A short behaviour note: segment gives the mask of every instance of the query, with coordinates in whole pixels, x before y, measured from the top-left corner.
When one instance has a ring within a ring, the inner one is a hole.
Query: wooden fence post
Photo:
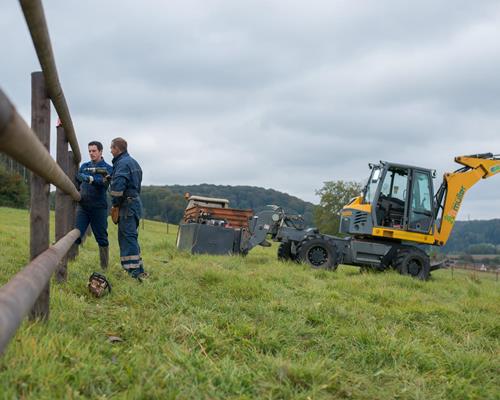
[[[76,185],[76,176],[78,169],[78,164],[75,163],[73,154],[72,150],[67,152],[68,166],[68,175],[72,182]],[[71,230],[75,227],[76,221],[76,212],[77,202],[71,199],[70,200],[69,209],[67,223],[67,231]],[[75,243],[68,252],[67,257],[69,261],[76,259],[78,254],[78,250],[79,246]]]
[[[64,193],[61,189],[57,188],[56,190],[55,203],[55,237],[56,241],[60,240],[63,237],[73,228],[69,226],[69,221],[71,217],[71,208],[72,200],[70,196]],[[70,162],[68,159],[68,143],[63,125],[59,124],[56,129],[57,131],[57,142],[56,161],[64,172],[69,176],[69,166]],[[57,282],[67,282],[67,271],[68,257],[65,255],[62,259],[56,274],[56,278]]]
[[[30,195],[30,259],[32,260],[48,248],[50,240],[49,217],[50,217],[49,200],[50,185],[42,178],[33,173],[31,174]],[[32,91],[31,112],[31,127],[43,145],[50,151],[50,100],[47,93],[44,76],[42,72],[33,72],[31,75]],[[47,320],[49,316],[50,286],[50,280],[31,309],[29,318],[32,320],[37,319]]]

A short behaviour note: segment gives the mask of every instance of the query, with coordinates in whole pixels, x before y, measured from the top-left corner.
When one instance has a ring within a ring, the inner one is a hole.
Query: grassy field
[[[151,276],[143,285],[129,279],[119,266],[115,226],[110,229],[112,263],[108,275],[113,285],[113,294],[100,299],[90,297],[85,287],[91,271],[98,270],[97,247],[92,237],[85,243],[77,260],[69,265],[69,282],[63,285],[52,283],[51,316],[47,324],[24,322],[0,362],[0,398],[5,399],[123,399],[212,399],[217,398],[262,399],[498,399],[500,395],[500,282],[455,270],[453,280],[449,271],[436,271],[429,282],[422,282],[392,273],[360,273],[357,268],[341,266],[337,272],[315,271],[301,265],[275,261],[275,248],[254,250],[246,257],[191,256],[175,250],[175,226],[167,236],[166,224],[146,221],[140,235],[145,265]],[[4,283],[26,263],[28,255],[28,213],[24,211],[0,208],[0,284]],[[108,336],[118,336],[124,341],[111,343]]]

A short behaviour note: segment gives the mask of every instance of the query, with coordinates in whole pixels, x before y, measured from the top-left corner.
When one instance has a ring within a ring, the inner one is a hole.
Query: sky
[[[249,185],[276,189],[318,204],[317,191],[329,180],[367,181],[369,163],[384,160],[437,169],[436,188],[440,184],[443,172],[458,169],[454,156],[487,152],[500,154],[500,1],[443,0],[439,1],[365,0],[282,1],[278,0],[187,0],[177,1],[85,0],[45,0],[44,6],[60,78],[84,158],[88,141],[99,140],[105,145],[105,157],[110,162],[109,145],[112,138],[122,136],[129,142],[129,152],[143,166],[145,184],[200,184]],[[26,120],[30,121],[30,73],[40,68],[20,7],[17,1],[1,1],[0,6],[0,86]],[[458,219],[500,218],[500,177],[479,182],[467,193]]]

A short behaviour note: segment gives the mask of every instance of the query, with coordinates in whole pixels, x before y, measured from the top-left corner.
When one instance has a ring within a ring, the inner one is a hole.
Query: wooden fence
[[[31,170],[30,227],[30,262],[6,284],[0,288],[0,354],[1,354],[25,317],[29,314],[30,319],[47,319],[49,315],[50,278],[55,272],[58,283],[67,280],[67,259],[77,257],[74,243],[81,233],[77,229],[73,229],[76,205],[80,197],[73,180],[81,160],[81,155],[71,117],[59,79],[41,0],[19,0],[43,72],[33,72],[31,76],[32,96],[31,103],[31,129],[18,113],[6,94],[0,88],[0,151]],[[49,247],[50,240],[49,229],[49,205],[50,183],[56,186],[56,211],[55,225],[56,243]],[[57,162],[50,156],[50,130],[51,102],[61,122],[57,127]],[[69,143],[72,151],[67,150]]]

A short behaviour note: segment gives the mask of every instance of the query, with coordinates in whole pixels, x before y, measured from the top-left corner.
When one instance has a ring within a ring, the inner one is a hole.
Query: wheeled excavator
[[[243,244],[247,251],[262,241],[269,234],[274,241],[281,242],[278,252],[278,258],[301,261],[317,268],[336,269],[339,264],[347,264],[380,270],[395,269],[401,274],[425,280],[430,276],[430,271],[439,268],[438,264],[431,266],[430,259],[422,245],[444,246],[450,235],[466,192],[479,181],[500,173],[500,157],[491,153],[455,157],[455,161],[463,166],[452,173],[445,173],[441,184],[434,195],[433,179],[436,174],[434,170],[407,165],[382,161],[378,164],[369,164],[371,174],[361,195],[353,199],[341,210],[340,233],[350,235],[344,238],[321,234],[317,229],[304,229],[276,206],[257,215],[250,226],[250,239]]]

